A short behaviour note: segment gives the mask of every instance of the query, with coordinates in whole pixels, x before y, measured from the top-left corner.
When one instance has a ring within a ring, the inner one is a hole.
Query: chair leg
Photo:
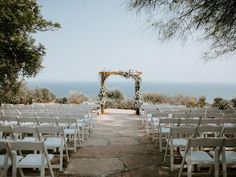
[[[191,158],[188,154],[187,157],[187,175],[188,177],[192,177],[192,169],[193,165],[192,165],[191,161],[190,157]]]
[[[46,156],[42,155],[41,164],[40,173],[40,177],[45,177],[45,157]]]
[[[59,159],[60,163],[59,161],[60,164],[59,167],[60,165],[59,170],[59,171],[63,171],[63,147],[60,147],[60,161]]]
[[[12,164],[13,162],[12,167],[12,177],[17,177],[17,173],[16,160],[17,156],[16,152],[13,152],[13,160]]]
[[[77,133],[75,131],[74,136],[74,152],[76,152],[77,146]]]
[[[159,137],[159,149],[161,153],[162,151],[162,134],[160,132]]]
[[[174,156],[173,147],[171,147],[170,150],[170,161],[171,171],[174,171]]]

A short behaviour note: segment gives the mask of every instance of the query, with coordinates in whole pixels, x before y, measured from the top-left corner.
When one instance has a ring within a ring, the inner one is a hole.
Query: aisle
[[[112,177],[119,177],[123,176],[132,177],[130,176],[139,177],[170,176],[167,171],[163,170],[159,167],[161,157],[159,153],[157,153],[157,146],[153,143],[149,137],[140,126],[140,122],[138,120],[138,116],[134,114],[134,111],[128,110],[106,110],[106,114],[98,118],[94,132],[76,153],[73,153],[70,159],[70,162],[64,172],[60,177],[84,176],[91,177],[99,176],[103,177],[107,176]]]

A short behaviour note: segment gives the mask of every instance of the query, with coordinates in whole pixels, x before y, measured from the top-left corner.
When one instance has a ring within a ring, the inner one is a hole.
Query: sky
[[[140,14],[135,11],[130,11],[125,0],[52,0],[48,1],[42,0],[38,0],[38,3],[42,5],[42,15],[47,19],[61,24],[62,28],[55,31],[42,32],[34,34],[37,42],[43,44],[46,48],[46,55],[43,61],[44,69],[34,78],[28,80],[33,81],[98,81],[98,71],[115,71],[119,70],[126,71],[130,69],[143,72],[142,79],[146,82],[207,82],[212,83],[216,82],[227,83],[236,83],[235,77],[236,73],[236,56],[232,56],[231,58],[215,60],[205,63],[201,57],[207,46],[207,42],[200,42],[190,38],[184,45],[181,41],[174,40],[166,42],[162,42],[158,40],[154,31],[147,27],[146,18],[145,14]],[[116,81],[124,81],[124,78],[113,77],[109,80]]]

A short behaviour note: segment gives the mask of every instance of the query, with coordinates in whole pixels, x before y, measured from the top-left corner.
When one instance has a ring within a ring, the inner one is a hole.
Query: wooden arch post
[[[110,72],[106,71],[99,72],[100,80],[100,91],[98,96],[99,98],[101,111],[102,115],[104,113],[105,105],[105,98],[106,94],[105,81],[110,75],[119,75],[126,78],[126,79],[131,78],[135,80],[135,104],[136,114],[139,114],[141,105],[142,105],[141,96],[140,88],[141,86],[141,76],[142,72],[135,71],[129,70],[128,72],[118,71],[114,71]]]

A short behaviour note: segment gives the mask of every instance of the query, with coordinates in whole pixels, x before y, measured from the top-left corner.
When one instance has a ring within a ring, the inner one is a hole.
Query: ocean
[[[215,97],[221,97],[228,100],[236,97],[236,83],[191,83],[169,82],[142,82],[141,89],[141,93],[152,92],[156,92],[170,96],[181,95],[198,97],[205,96],[207,102],[212,103]],[[99,81],[95,82],[52,82],[32,81],[28,82],[28,87],[31,88],[42,87],[47,88],[57,95],[57,97],[66,97],[71,93],[69,92],[77,91],[81,92],[91,97],[96,97],[99,91],[100,85]],[[107,82],[105,86],[109,89],[117,89],[121,90],[123,94],[127,97],[134,97],[134,82],[130,82]]]

